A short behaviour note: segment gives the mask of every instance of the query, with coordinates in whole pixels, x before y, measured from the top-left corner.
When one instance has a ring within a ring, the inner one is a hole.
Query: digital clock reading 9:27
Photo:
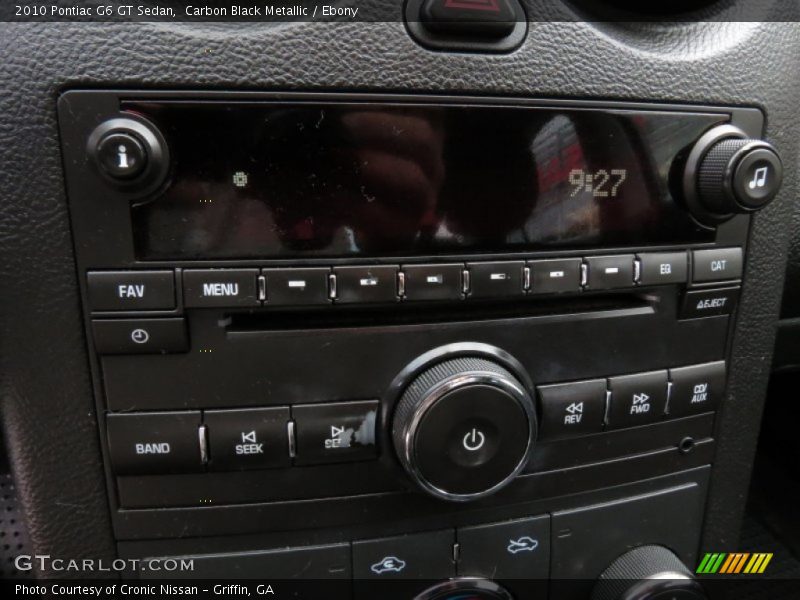
[[[627,177],[628,169],[612,169],[610,170],[600,169],[596,171],[588,171],[584,169],[573,169],[569,175],[569,182],[573,189],[570,197],[574,197],[582,193],[590,194],[596,198],[614,198],[618,197],[620,189]]]

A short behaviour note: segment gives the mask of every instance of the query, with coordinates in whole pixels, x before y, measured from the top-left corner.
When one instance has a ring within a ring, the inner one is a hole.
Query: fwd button
[[[618,377],[613,377],[608,380],[611,393],[611,400],[608,417],[608,426],[614,428],[629,427],[651,423],[659,420],[664,416],[666,407],[668,382],[666,370]]]

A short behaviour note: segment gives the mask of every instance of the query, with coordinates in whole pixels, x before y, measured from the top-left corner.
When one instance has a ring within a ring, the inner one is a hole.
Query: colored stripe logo
[[[763,574],[773,557],[773,553],[706,553],[696,570],[696,574]]]

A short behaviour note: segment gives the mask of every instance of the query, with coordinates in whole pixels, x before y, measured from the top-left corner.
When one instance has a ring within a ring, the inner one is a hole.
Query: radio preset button
[[[187,308],[204,307],[247,307],[259,305],[257,294],[256,280],[258,273],[258,269],[205,269],[203,270],[184,270],[183,275],[184,303]]]
[[[582,259],[570,259],[540,260],[527,262],[531,275],[531,286],[530,293],[535,294],[543,294],[573,292],[579,292],[581,288],[580,280]]]
[[[586,257],[585,261],[588,267],[587,290],[600,290],[633,287],[634,283],[634,255],[618,255],[616,256]]]
[[[336,302],[341,304],[352,303],[380,303],[395,302],[399,300],[397,289],[397,274],[400,268],[396,266],[349,266],[345,267],[335,267],[333,271],[336,278]]]
[[[266,269],[262,271],[266,279],[266,306],[287,306],[324,305],[330,303],[329,282],[330,268],[323,267],[321,268],[294,268]]]
[[[200,418],[200,411],[180,412],[111,414],[106,417],[107,434],[111,461],[115,474],[148,474],[199,471],[203,468],[199,436]]]
[[[688,254],[684,252],[670,252],[668,253],[645,253],[638,255],[641,266],[641,273],[639,283],[643,285],[656,285],[682,283],[686,283],[688,279]]]
[[[88,295],[90,308],[95,311],[171,310],[175,308],[175,287],[173,271],[104,271],[88,272],[87,277]]]
[[[611,392],[611,402],[608,414],[608,425],[612,428],[629,427],[651,423],[660,420],[665,414],[668,384],[667,370],[609,378],[609,388]]]
[[[734,310],[739,294],[740,288],[734,288],[692,291],[686,293],[680,315],[680,319],[689,319],[728,315]]]
[[[96,320],[92,321],[93,336],[96,351],[101,354],[142,354],[175,353],[188,352],[189,344],[185,319],[181,318],[167,318],[165,319],[118,319]]]
[[[693,282],[697,283],[706,282],[741,279],[743,270],[743,253],[741,248],[728,248],[726,249],[718,249],[698,250],[693,252]]]
[[[525,263],[521,261],[469,263],[467,267],[470,274],[470,285],[469,296],[476,298],[511,297],[524,295],[522,276]]]
[[[408,301],[459,300],[463,298],[463,287],[462,276],[464,268],[464,264],[428,264],[426,265],[403,265],[403,271],[405,275],[405,296]]]
[[[324,404],[300,405],[293,406],[291,410],[296,432],[296,452],[295,465],[307,465],[356,461],[374,459],[377,455],[376,433],[379,405],[379,401],[355,401]]]
[[[204,412],[204,423],[208,426],[209,449],[209,468],[213,470],[234,470],[257,469],[290,466],[287,427],[290,417],[288,407],[224,410],[212,410]]]
[[[712,411],[716,409],[722,397],[725,385],[726,369],[724,360],[711,363],[671,369],[670,378],[673,384],[669,404],[669,416],[681,416]]]
[[[542,417],[539,439],[550,439],[595,433],[602,431],[606,407],[606,379],[593,380],[543,386],[538,387]]]

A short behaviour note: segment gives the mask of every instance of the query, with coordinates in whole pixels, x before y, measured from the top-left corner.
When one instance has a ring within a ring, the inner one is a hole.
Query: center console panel
[[[92,362],[113,521],[121,554],[129,556],[194,556],[214,574],[232,561],[289,577],[304,563],[316,577],[444,579],[458,575],[518,579],[595,577],[617,555],[641,543],[668,546],[686,562],[695,556],[715,438],[715,412],[724,400],[729,343],[747,250],[750,213],[769,201],[780,181],[779,161],[761,141],[764,115],[753,109],[471,98],[289,94],[72,91],[60,96],[59,112],[72,222]],[[724,191],[713,193],[711,151],[734,166]],[[492,545],[491,564],[471,552]],[[585,568],[590,546],[598,563]],[[687,527],[669,527],[671,513]]]

